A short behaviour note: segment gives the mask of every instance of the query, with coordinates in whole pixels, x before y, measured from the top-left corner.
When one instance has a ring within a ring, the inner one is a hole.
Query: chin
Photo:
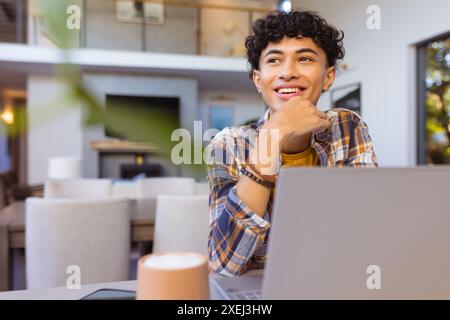
[[[277,101],[273,103],[272,107],[270,107],[270,110],[273,112],[275,112],[282,108],[288,101],[277,100]]]

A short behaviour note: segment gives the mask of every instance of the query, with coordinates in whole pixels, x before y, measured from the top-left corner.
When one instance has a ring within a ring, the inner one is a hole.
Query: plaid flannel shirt
[[[212,270],[228,276],[239,275],[250,269],[263,267],[266,256],[267,235],[270,228],[270,220],[272,208],[272,196],[270,199],[263,218],[258,215],[243,201],[237,196],[236,185],[241,176],[240,169],[248,159],[249,151],[254,142],[254,134],[264,123],[269,115],[268,110],[264,117],[259,120],[257,124],[239,127],[226,128],[216,135],[208,147],[208,152],[215,160],[208,163],[208,177],[210,185],[209,210],[210,229],[208,243],[210,266]],[[360,116],[353,112],[345,109],[333,109],[326,112],[331,125],[326,131],[312,136],[311,145],[318,154],[321,166],[326,167],[372,167],[377,166],[377,160],[367,126]]]

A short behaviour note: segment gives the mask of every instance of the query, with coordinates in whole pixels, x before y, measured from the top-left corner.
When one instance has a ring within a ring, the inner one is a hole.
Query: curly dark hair
[[[261,18],[255,21],[252,26],[254,35],[248,36],[245,41],[248,60],[251,66],[250,77],[251,79],[254,70],[259,70],[259,61],[261,53],[268,45],[271,42],[279,42],[286,36],[292,38],[298,37],[298,36],[311,38],[315,44],[324,50],[326,54],[328,66],[335,66],[338,59],[343,59],[345,52],[343,46],[344,33],[328,23],[325,19],[315,12],[311,11],[293,11],[288,13],[275,11],[268,14],[265,18]]]

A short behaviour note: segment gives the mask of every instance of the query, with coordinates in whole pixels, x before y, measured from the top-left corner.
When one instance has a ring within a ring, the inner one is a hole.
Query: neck
[[[285,144],[282,149],[281,152],[287,154],[292,154],[299,153],[305,150],[310,146],[312,133],[308,133],[308,134],[292,140],[290,140],[286,143]]]

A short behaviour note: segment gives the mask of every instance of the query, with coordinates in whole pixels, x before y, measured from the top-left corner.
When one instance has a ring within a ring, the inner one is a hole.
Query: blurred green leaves
[[[47,37],[51,39],[57,46],[63,49],[68,49],[77,48],[79,45],[79,41],[81,33],[81,30],[73,29],[69,29],[67,26],[69,15],[66,10],[72,5],[77,5],[81,9],[83,5],[83,1],[77,0],[37,0],[39,3],[40,23],[42,23],[44,29]]]

